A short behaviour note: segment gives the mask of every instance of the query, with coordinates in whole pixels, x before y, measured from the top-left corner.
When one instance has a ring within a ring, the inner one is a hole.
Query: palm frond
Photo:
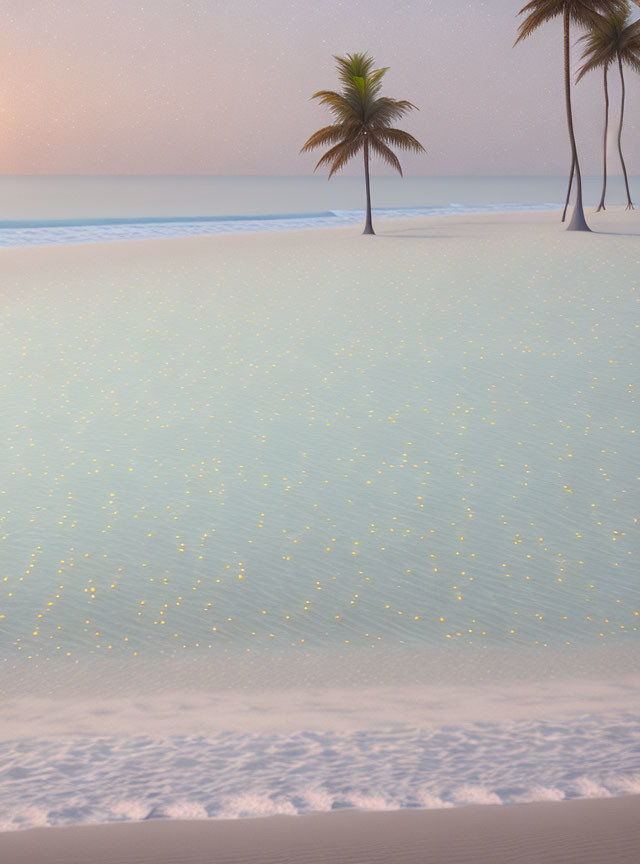
[[[585,43],[585,55],[593,51],[597,51],[609,45],[615,31],[615,27],[609,17],[596,13],[595,17],[589,30],[577,41]]]
[[[342,170],[347,163],[358,154],[363,145],[363,137],[358,137],[357,139],[344,142],[326,153],[321,161],[323,165],[331,163],[331,167],[328,180],[336,173]],[[316,167],[320,166],[320,161]]]
[[[640,51],[640,19],[625,27],[621,34],[619,49],[619,54],[632,57]]]
[[[576,77],[576,83],[578,83],[590,72],[601,68],[610,66],[614,59],[608,53],[604,55],[591,54],[588,58],[582,65]]]
[[[627,0],[568,0],[570,9],[571,20],[577,25],[589,28],[598,25],[602,18],[606,19],[611,27],[617,30],[621,30],[631,11]]]
[[[590,27],[598,20],[598,16],[603,16],[615,23],[620,20],[620,15],[624,20],[630,13],[630,9],[628,0],[565,0],[568,4],[571,18],[574,23],[584,27]]]
[[[308,152],[318,147],[328,144],[335,144],[341,141],[345,138],[345,128],[343,124],[324,127],[312,134],[300,150],[300,153]]]
[[[352,102],[351,102],[342,94],[327,90],[314,93],[311,99],[318,99],[321,104],[326,105],[338,120],[344,122],[357,117],[357,113]]]
[[[589,72],[601,67],[610,65],[616,59],[616,47],[615,28],[610,18],[596,14],[590,29],[579,41],[585,43],[585,49],[581,58],[582,64],[575,82],[579,82]]]
[[[640,36],[640,19],[636,20],[627,26],[627,31],[629,38],[634,39]]]
[[[371,124],[378,126],[387,126],[393,122],[400,119],[411,110],[418,110],[416,106],[406,100],[397,100],[387,97],[381,97],[371,106],[368,115],[368,119]]]
[[[397,157],[387,145],[375,135],[369,135],[369,144],[371,149],[385,162],[392,167],[403,177],[403,173],[400,163]]]
[[[623,12],[628,5],[628,0],[532,0],[520,10],[519,15],[526,15],[519,28],[515,45],[527,38],[545,23],[564,14],[566,8],[569,13],[572,22],[580,26],[589,27],[593,24],[598,14],[609,15]]]
[[[376,138],[384,143],[392,145],[402,150],[417,152],[427,152],[422,144],[413,136],[405,131],[393,128],[387,128],[373,133]]]
[[[346,150],[351,151],[355,142],[351,140],[349,141],[341,141],[337,144],[329,149],[319,160],[316,165],[314,171],[321,167],[332,164],[343,155]],[[361,140],[358,147],[353,154],[354,155],[362,144]]]
[[[630,67],[634,71],[638,74],[640,74],[640,54],[633,57],[628,58],[626,61],[626,65]]]
[[[519,11],[518,15],[524,15],[528,16],[522,22],[518,30],[519,35],[515,43],[516,44],[530,36],[545,23],[563,14],[564,8],[564,4],[563,0],[532,0]]]
[[[629,23],[631,8],[627,0],[621,0],[618,7],[606,15],[595,13],[589,32],[579,40],[585,43],[585,50],[581,58],[584,62],[577,77],[577,81],[581,80],[588,72],[600,67],[609,65],[619,58],[633,67],[634,58],[640,47],[640,22]]]
[[[359,77],[366,78],[370,73],[374,63],[374,59],[367,54],[353,53],[355,54],[348,54],[344,57],[334,55],[340,80],[346,87],[351,84],[353,77]]]
[[[377,70],[370,74],[367,79],[368,90],[371,96],[374,97],[378,94],[382,86],[382,79],[388,70],[389,67],[384,67]]]
[[[632,40],[629,40],[619,55],[622,63],[628,66],[637,73],[640,73],[640,31],[637,36]]]
[[[579,0],[574,0],[570,3],[569,10],[571,23],[582,28],[590,28],[596,23],[599,10],[593,8],[593,6]]]

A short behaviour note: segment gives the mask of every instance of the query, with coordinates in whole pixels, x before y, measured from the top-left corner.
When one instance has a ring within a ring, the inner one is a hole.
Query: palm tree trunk
[[[363,234],[368,235],[374,235],[375,233],[372,226],[371,203],[369,167],[369,152],[368,139],[365,132],[364,149],[364,164],[366,191],[366,220]]]
[[[608,73],[608,63],[604,64],[604,81],[605,103],[605,118],[604,141],[603,150],[604,148],[603,185],[601,199],[596,212],[600,212],[602,210],[606,210],[605,202],[607,186],[607,147],[608,135],[609,113]]]
[[[620,158],[623,170],[628,200],[627,210],[633,210],[634,206],[631,198],[628,177],[625,162],[623,157],[621,140],[622,136],[625,105],[625,83],[622,62],[620,55],[618,55],[618,60],[622,89],[621,108],[618,141],[618,146]]]
[[[576,195],[576,202],[572,218],[567,230],[574,231],[589,231],[584,214],[582,188],[582,180],[577,151],[577,147],[573,122],[571,99],[570,48],[570,25],[569,4],[564,3],[564,43],[565,65],[565,88],[567,117],[572,153],[572,157],[575,161],[576,184],[577,188]]]
[[[565,204],[561,221],[564,223],[566,219],[566,216],[568,208],[573,184],[573,180],[575,175],[575,160],[572,158],[571,168],[570,173],[570,177]]]

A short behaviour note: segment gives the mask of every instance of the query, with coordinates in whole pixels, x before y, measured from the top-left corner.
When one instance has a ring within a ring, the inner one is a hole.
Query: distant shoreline
[[[364,218],[364,211],[336,209],[309,213],[209,216],[164,216],[46,219],[24,220],[0,220],[0,247],[59,245],[93,242],[119,242],[131,240],[255,233],[270,231],[305,230],[321,228],[337,228],[360,224]],[[441,218],[446,216],[552,212],[562,208],[558,203],[541,204],[505,203],[501,204],[473,205],[453,204],[446,206],[422,207],[389,207],[373,208],[374,219],[386,221],[400,219]]]

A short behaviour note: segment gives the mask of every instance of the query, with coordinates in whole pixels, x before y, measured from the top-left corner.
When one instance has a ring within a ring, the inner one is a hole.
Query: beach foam
[[[364,220],[364,210],[333,210],[318,213],[298,214],[269,214],[256,216],[162,217],[87,219],[1,221],[0,226],[0,247],[84,243],[192,236],[326,228],[358,224]],[[560,208],[559,204],[516,204],[477,205],[469,206],[458,204],[436,207],[406,207],[374,209],[374,219],[432,218],[450,215],[556,210]]]
[[[623,796],[640,789],[640,718],[635,714],[600,714],[567,719],[460,724],[425,728],[364,729],[354,732],[303,732],[284,734],[226,732],[204,735],[72,736],[6,742],[1,749],[0,825],[3,831],[41,826],[155,819],[232,819],[352,808],[379,811],[412,808],[434,809],[472,805],[501,805],[526,802]]]

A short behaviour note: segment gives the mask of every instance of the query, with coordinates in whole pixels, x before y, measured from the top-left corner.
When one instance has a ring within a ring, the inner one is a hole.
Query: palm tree
[[[610,66],[617,62],[620,74],[622,90],[620,121],[618,135],[618,148],[625,181],[628,201],[627,206],[628,211],[634,209],[630,194],[629,182],[622,150],[622,138],[625,104],[625,84],[623,68],[624,63],[640,73],[640,21],[631,23],[631,5],[627,2],[623,2],[618,9],[604,17],[600,16],[595,20],[589,33],[582,38],[586,46],[582,59],[584,63],[577,78],[578,82],[590,71],[602,67],[604,71],[605,109],[604,164],[604,179],[602,195],[598,210],[605,209],[605,200],[607,180],[607,144],[609,103],[607,75]]]
[[[374,60],[368,54],[355,54],[342,57],[335,56],[339,77],[343,86],[341,93],[325,90],[315,93],[312,98],[329,107],[336,122],[317,131],[309,138],[299,152],[303,153],[324,145],[333,145],[319,160],[314,170],[325,165],[331,165],[329,179],[363,149],[366,193],[366,220],[364,234],[374,234],[371,217],[371,202],[369,168],[369,154],[375,154],[392,167],[402,176],[402,170],[399,160],[389,145],[408,151],[425,152],[423,146],[410,134],[390,125],[416,107],[411,102],[379,96],[382,79],[388,68],[373,70]]]
[[[572,177],[575,165],[576,184],[577,186],[576,203],[568,230],[590,231],[584,215],[582,188],[582,179],[577,151],[571,100],[570,47],[570,29],[571,23],[589,27],[594,20],[597,13],[607,14],[619,8],[627,0],[532,0],[518,12],[527,16],[520,26],[516,44],[528,37],[543,24],[559,16],[563,16],[564,42],[565,92],[567,119],[572,155]]]

